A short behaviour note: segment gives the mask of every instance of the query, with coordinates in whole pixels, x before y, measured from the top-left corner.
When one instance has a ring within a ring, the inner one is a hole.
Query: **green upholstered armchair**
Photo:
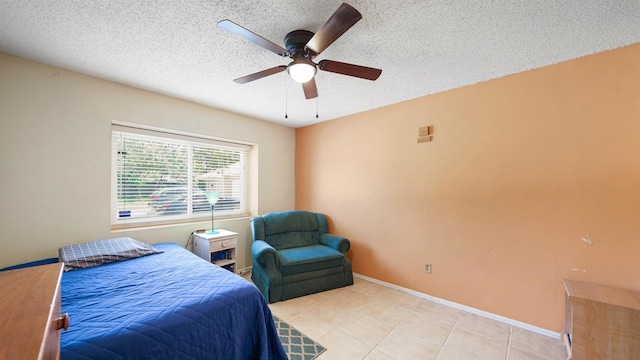
[[[271,213],[253,218],[251,222],[253,236],[252,249],[253,267],[251,279],[268,302],[272,303],[353,284],[352,265],[346,254],[350,247],[350,241],[340,236],[329,234],[326,217],[322,214],[305,211],[296,210],[283,212]]]

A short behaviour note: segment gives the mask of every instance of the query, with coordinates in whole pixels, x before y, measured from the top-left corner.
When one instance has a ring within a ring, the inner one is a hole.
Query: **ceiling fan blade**
[[[362,18],[361,13],[350,5],[343,3],[309,41],[305,47],[319,55],[322,52],[338,38]]]
[[[330,60],[321,60],[318,64],[318,68],[321,70],[360,78],[374,81],[381,75],[382,71],[381,69],[372,68],[363,66],[346,63]]]
[[[288,51],[282,47],[260,36],[235,23],[229,20],[222,20],[217,23],[217,27],[224,30],[234,33],[241,36],[247,40],[279,55],[285,57],[289,56]]]
[[[283,65],[282,65],[260,71],[240,78],[234,79],[234,82],[241,84],[244,84],[256,80],[275,74],[286,70],[287,66]]]
[[[310,99],[318,97],[318,94],[316,85],[315,78],[313,78],[307,82],[302,84],[306,99]]]

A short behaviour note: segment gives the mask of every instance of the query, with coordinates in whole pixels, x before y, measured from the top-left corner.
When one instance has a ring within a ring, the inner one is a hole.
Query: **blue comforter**
[[[287,358],[277,334],[270,310],[257,288],[246,280],[228,271],[208,263],[176,244],[154,244],[165,253],[64,273],[62,280],[62,311],[70,316],[70,327],[61,334],[61,356],[62,360],[81,359],[282,359]]]

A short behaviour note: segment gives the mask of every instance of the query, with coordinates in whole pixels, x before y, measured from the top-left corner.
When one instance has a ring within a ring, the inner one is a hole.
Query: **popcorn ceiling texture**
[[[279,0],[275,1],[160,0],[156,1],[102,0],[98,1],[56,0],[0,0],[0,51],[32,60],[293,127],[299,127],[419,97],[640,42],[640,0],[543,0],[529,1],[497,0],[457,1],[355,0],[348,2],[362,13],[364,18],[314,60],[329,59],[384,69],[381,77],[375,82],[319,71],[316,78],[319,100],[305,100],[301,87],[284,72],[244,85],[235,84],[232,79],[278,65],[286,65],[289,61],[215,26],[219,20],[229,19],[282,46],[285,34],[298,28],[316,32],[338,7],[341,1]],[[285,120],[285,103],[288,116]]]

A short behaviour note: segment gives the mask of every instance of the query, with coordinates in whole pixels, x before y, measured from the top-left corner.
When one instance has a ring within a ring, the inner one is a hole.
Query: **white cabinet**
[[[200,257],[214,264],[222,267],[230,271],[235,273],[236,267],[236,259],[237,233],[221,229],[217,229],[217,234],[198,233],[194,234],[194,253]]]

